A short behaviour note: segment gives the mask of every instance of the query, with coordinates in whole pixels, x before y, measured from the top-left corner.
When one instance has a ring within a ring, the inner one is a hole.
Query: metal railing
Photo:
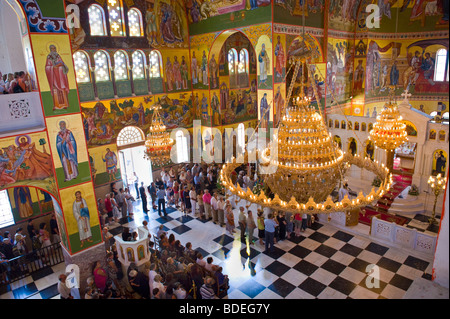
[[[9,284],[29,276],[38,271],[58,264],[64,262],[64,257],[60,243],[55,243],[55,244],[35,250],[24,255],[19,256],[9,260],[6,263],[2,264],[2,269],[6,274],[6,284]]]

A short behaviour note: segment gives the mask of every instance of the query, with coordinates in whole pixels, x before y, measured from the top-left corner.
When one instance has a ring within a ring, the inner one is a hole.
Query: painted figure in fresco
[[[30,191],[28,187],[15,187],[14,190],[14,198],[16,207],[21,218],[27,218],[33,215],[32,201]]]
[[[66,126],[66,122],[62,120],[59,124],[60,130],[57,135],[56,142],[57,151],[62,164],[65,177],[65,181],[69,181],[74,179],[78,177],[78,167],[77,148],[77,144],[73,134]]]
[[[250,0],[251,11],[252,10],[257,9],[258,7],[257,0]]]
[[[221,124],[220,121],[220,102],[218,97],[216,94],[216,92],[213,92],[213,96],[211,99],[211,107],[213,114],[213,125],[218,126]]]
[[[278,127],[279,122],[281,119],[282,114],[285,101],[281,92],[281,86],[278,86],[277,91],[277,92],[274,98],[275,116],[274,123],[274,127]]]
[[[174,89],[174,83],[175,79],[173,67],[169,57],[167,57],[166,68],[166,72],[167,90],[169,91],[173,91]]]
[[[283,78],[283,69],[285,66],[286,62],[284,50],[282,45],[280,36],[278,36],[277,39],[277,44],[275,48],[275,52],[274,53],[276,57],[276,65],[275,69],[276,77],[277,79],[282,80]]]
[[[73,215],[77,223],[79,234],[79,238],[81,243],[80,245],[81,249],[87,240],[87,242],[92,242],[92,235],[90,223],[90,215],[88,206],[86,200],[82,198],[82,194],[79,190],[75,194],[75,200],[72,207],[73,211]]]
[[[180,68],[182,83],[182,89],[184,89],[184,90],[188,88],[188,66],[185,59],[185,56],[182,56],[182,60],[181,63]]]
[[[208,110],[208,100],[204,93],[203,92],[203,96],[202,98],[201,103],[202,119],[206,121],[207,121],[209,117]]]
[[[69,86],[68,75],[69,69],[62,59],[57,50],[55,45],[49,45],[50,52],[47,57],[45,68],[45,70],[50,88],[51,93],[53,97],[54,110],[66,109],[69,105],[68,98],[69,90],[70,92]]]
[[[269,122],[270,116],[268,111],[269,109],[269,105],[267,99],[267,93],[264,93],[264,95],[260,102],[260,108],[261,124],[261,128],[264,129],[268,129],[269,127]]]
[[[399,79],[399,71],[397,66],[398,62],[399,61],[395,60],[391,68],[390,75],[390,84],[396,88],[397,88]]]
[[[211,80],[212,89],[214,89],[218,87],[218,65],[215,58],[215,54],[213,54],[209,64],[209,68]]]
[[[385,63],[382,68],[381,75],[381,81],[380,92],[385,91],[387,87],[388,69],[388,65],[389,64]]]
[[[362,87],[364,79],[364,68],[362,64],[363,61],[362,60],[358,60],[358,65],[355,70],[354,77],[354,88],[355,92],[359,92],[362,91]]]
[[[173,73],[176,90],[180,90],[182,87],[182,80],[181,73],[180,64],[178,60],[177,56],[174,57],[173,68]]]
[[[439,151],[439,153],[436,153],[435,157],[436,165],[436,174],[442,173],[441,174],[445,173],[446,165],[446,159],[443,153],[443,151]]]
[[[115,176],[117,172],[117,157],[115,153],[113,152],[108,148],[107,147],[105,156],[101,158],[106,164],[106,170],[109,176],[109,181],[111,182],[115,180]]]
[[[425,58],[423,58],[421,68],[423,71],[424,76],[427,81],[432,85],[436,85],[435,84],[433,80],[434,70],[435,60],[432,58],[430,53],[428,52],[426,53],[425,54]]]
[[[100,120],[104,117],[103,116],[107,109],[106,108],[103,103],[100,102],[96,103],[96,104],[94,108],[95,120]]]
[[[201,110],[199,98],[198,93],[196,93],[196,95],[194,99],[193,100],[193,105],[195,117],[197,119],[201,119]]]
[[[53,173],[52,168],[53,170],[51,155],[40,151],[35,148],[35,143],[31,143],[31,138],[27,135],[23,136],[16,137],[16,144],[18,147],[16,150],[16,154],[17,160],[14,164],[14,167],[19,169],[16,172],[16,178],[20,180],[30,179],[31,180],[41,180],[51,176]],[[25,169],[20,169],[21,165],[27,168]]]
[[[194,85],[198,83],[198,62],[195,53],[195,51],[193,51],[193,54],[191,60],[191,66],[192,80],[192,84]]]
[[[260,85],[266,85],[267,78],[268,74],[268,71],[270,67],[270,60],[267,52],[265,49],[265,45],[263,42],[261,52],[259,53],[258,60],[260,64]]]
[[[150,45],[154,44],[158,45],[157,36],[157,32],[158,32],[157,28],[156,17],[154,10],[153,4],[148,3],[148,7],[146,13],[146,17],[145,15],[147,25],[146,28],[147,38]]]
[[[199,22],[201,18],[200,13],[200,8],[198,2],[195,0],[189,0],[191,1],[187,1],[186,7],[187,7],[190,13],[191,18],[193,23],[197,23]]]
[[[208,72],[207,67],[208,63],[206,53],[204,50],[203,53],[201,65],[202,77],[202,81],[203,85],[208,85]]]
[[[8,164],[10,160],[3,151],[3,150],[0,149],[0,186],[2,187],[9,184],[17,182],[16,181],[16,180],[13,176],[14,171],[8,169]]]

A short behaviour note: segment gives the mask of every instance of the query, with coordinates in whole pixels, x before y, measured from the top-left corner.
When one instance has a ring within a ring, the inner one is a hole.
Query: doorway
[[[147,186],[153,182],[152,166],[151,162],[145,158],[145,135],[140,128],[133,126],[127,126],[118,134],[117,143],[122,177],[124,188],[126,187],[130,188],[131,193],[138,197],[138,191],[135,187],[135,172],[138,179],[138,188],[143,181],[145,186]]]

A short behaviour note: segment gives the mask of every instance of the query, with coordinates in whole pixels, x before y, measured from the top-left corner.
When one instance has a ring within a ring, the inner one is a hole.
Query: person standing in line
[[[233,235],[236,231],[234,230],[235,226],[234,215],[232,208],[232,207],[229,201],[227,201],[225,205],[226,223],[226,229],[233,237]]]
[[[178,209],[180,207],[179,204],[180,195],[179,197],[180,190],[180,187],[178,182],[175,180],[173,185],[174,199],[175,207]]]
[[[113,218],[113,208],[112,203],[110,198],[110,194],[109,193],[105,195],[104,205],[107,213],[107,217],[109,218]],[[106,225],[106,222],[105,223]]]
[[[216,224],[218,223],[218,194],[216,193],[214,193],[213,197],[212,197],[210,202],[211,204],[211,210],[213,218],[213,223]]]
[[[302,222],[302,218],[299,212],[294,215],[294,222],[295,236],[298,237],[300,236],[301,226]]]
[[[141,182],[141,187],[139,189],[140,196],[142,200],[143,212],[146,214],[148,214],[147,201],[147,197],[144,186],[144,182]]]
[[[241,206],[239,209],[240,209],[239,218],[238,220],[241,232],[241,237],[240,235],[241,241],[241,242],[245,243],[245,234],[247,226],[247,217],[245,216],[244,209],[245,211],[244,207]]]
[[[204,190],[205,194],[203,195],[203,199],[205,210],[206,219],[208,220],[212,219],[211,210],[211,198],[212,198],[211,194],[210,194],[208,189],[206,189]]]
[[[148,191],[152,201],[152,205],[153,209],[156,209],[157,207],[157,199],[156,195],[157,191],[157,187],[154,182],[151,182],[151,183],[147,188]]]
[[[275,221],[273,216],[270,212],[267,217],[264,221],[265,231],[265,253],[270,253],[274,252],[274,243],[275,227],[277,226],[277,222]]]
[[[286,221],[284,212],[280,211],[277,216],[277,220],[279,225],[279,236],[278,234],[279,240],[284,240],[286,237]]]
[[[163,216],[161,214],[161,206],[165,217],[167,216],[165,204],[165,192],[164,188],[160,188],[158,192],[157,191],[158,207],[158,212],[159,216]]]
[[[253,238],[254,230],[256,227],[255,220],[254,222],[252,211],[249,210],[248,212],[247,221],[247,233],[249,244],[249,245],[253,245]]]
[[[189,193],[189,195],[191,206],[192,212],[195,217],[197,206],[197,195],[196,188],[194,187],[192,187]]]
[[[199,194],[197,194],[197,205],[199,208],[199,210],[200,218],[204,220],[205,218],[205,214],[203,198],[203,192],[201,189]]]
[[[217,205],[217,209],[218,221],[221,227],[223,227],[225,223],[224,218],[224,210],[225,202],[223,197],[219,197],[218,203]]]
[[[133,172],[134,177],[133,178],[134,185],[136,192],[136,198],[139,199],[140,199],[140,195],[139,188],[138,183],[139,185],[139,179],[137,175],[136,176],[136,172]]]
[[[286,238],[289,239],[291,238],[291,235],[293,231],[294,223],[294,215],[291,213],[286,213]]]
[[[60,276],[59,274],[59,280],[57,286],[57,290],[60,295],[61,299],[74,299],[72,295],[71,294],[71,289],[67,287],[66,282],[67,277],[65,274],[61,274]]]
[[[59,231],[56,219],[56,216],[54,212],[50,220],[50,224],[51,238],[52,236],[51,240],[53,244],[60,242],[60,238]]]
[[[307,226],[308,222],[308,214],[304,213],[306,214],[303,214],[302,219],[301,231],[305,231],[306,230],[308,225]]]
[[[259,242],[262,246],[264,244],[263,240],[265,237],[265,227],[264,220],[265,220],[264,216],[264,212],[260,209],[258,207],[257,214],[258,233]]]
[[[127,203],[125,198],[124,189],[122,188],[119,189],[119,193],[116,197],[122,217],[123,218],[127,216]]]
[[[183,194],[184,204],[184,212],[186,215],[190,213],[192,208],[190,194],[189,196],[190,192],[188,189],[188,185],[184,186]]]

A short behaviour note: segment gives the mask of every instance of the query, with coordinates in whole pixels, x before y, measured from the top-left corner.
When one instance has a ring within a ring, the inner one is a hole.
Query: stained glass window
[[[184,163],[189,161],[189,157],[188,140],[186,136],[184,135],[182,131],[178,131],[176,134],[176,138],[177,156],[178,163]]]
[[[108,56],[106,52],[102,51],[97,51],[94,56],[95,64],[95,78],[97,82],[108,81],[110,81],[110,68]]]
[[[104,11],[103,10],[99,5],[94,4],[89,7],[88,12],[89,17],[90,33],[91,36],[105,36],[107,35],[105,19]]]
[[[140,11],[139,10],[135,8],[131,8],[128,12],[128,17],[129,35],[132,37],[139,37],[144,36],[144,34],[142,24],[142,15]]]
[[[156,78],[161,77],[161,56],[158,51],[154,50],[155,51],[151,51],[150,56],[150,77],[152,78]]]
[[[3,190],[1,191],[0,192],[0,227],[6,227],[15,223],[8,194],[7,190]]]
[[[240,52],[239,58],[238,71],[239,74],[246,73],[248,74],[248,61],[249,57],[248,52],[246,49],[242,49]]]
[[[114,55],[114,69],[115,79],[118,80],[124,80],[128,79],[128,63],[127,55],[122,51],[117,51]]]
[[[108,0],[109,24],[110,22],[110,35],[113,36],[125,36],[124,27],[123,20],[124,22],[123,15],[123,9],[122,0]]]
[[[84,52],[78,51],[74,53],[73,57],[77,82],[80,83],[87,83],[91,81],[90,78],[89,66],[88,57]]]
[[[132,53],[133,69],[133,79],[144,79],[145,77],[145,63],[144,54],[140,51],[136,51]]]
[[[236,74],[236,65],[238,62],[238,55],[236,50],[235,49],[231,49],[228,53],[228,61],[229,73],[230,75],[235,74]]]

